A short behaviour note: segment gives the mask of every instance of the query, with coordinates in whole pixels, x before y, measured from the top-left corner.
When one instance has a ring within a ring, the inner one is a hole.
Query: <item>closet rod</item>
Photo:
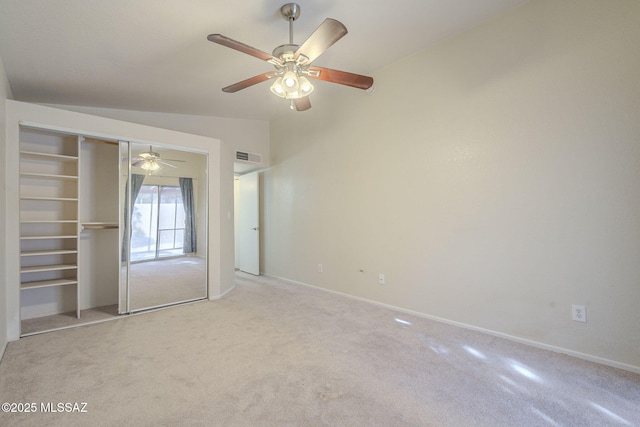
[[[108,140],[98,139],[90,137],[82,136],[83,140],[87,142],[101,143],[105,143],[114,145],[118,145],[118,141],[114,141]]]
[[[85,223],[81,224],[84,230],[90,230],[109,229],[118,229],[119,227],[120,226],[116,223]]]

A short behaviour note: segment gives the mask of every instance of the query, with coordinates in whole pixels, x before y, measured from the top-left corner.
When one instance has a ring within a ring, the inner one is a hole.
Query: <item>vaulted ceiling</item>
[[[205,37],[212,33],[220,33],[269,53],[277,46],[288,42],[288,24],[279,13],[284,0],[109,0],[0,0],[0,53],[15,99],[28,102],[87,106],[212,116],[270,120],[288,112],[288,103],[272,95],[266,82],[233,94],[222,93],[221,88],[244,79],[274,69],[271,65],[255,58],[210,42]],[[391,2],[364,0],[298,0],[301,10],[300,18],[294,23],[294,43],[301,44],[327,16],[341,21],[350,32],[315,61],[314,65],[375,76],[376,70],[473,27],[492,17],[520,4],[526,0],[399,0]],[[312,96],[312,104],[331,102],[331,94],[339,90],[358,90],[319,81]]]

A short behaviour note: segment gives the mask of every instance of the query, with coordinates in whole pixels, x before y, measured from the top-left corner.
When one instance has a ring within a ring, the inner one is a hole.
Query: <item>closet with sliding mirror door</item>
[[[208,154],[159,144],[146,144],[80,135],[74,133],[22,126],[19,145],[20,195],[20,335],[25,336],[66,327],[101,321],[123,314],[207,298]]]
[[[120,312],[134,312],[207,298],[207,162],[207,154],[163,145],[152,145],[133,142],[127,143],[121,142],[120,153],[122,157],[120,202],[124,226],[122,231]]]

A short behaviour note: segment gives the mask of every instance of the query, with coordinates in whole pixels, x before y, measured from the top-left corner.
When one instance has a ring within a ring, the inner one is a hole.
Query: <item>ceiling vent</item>
[[[253,163],[256,164],[261,164],[261,156],[260,154],[237,151],[236,152],[236,160]]]

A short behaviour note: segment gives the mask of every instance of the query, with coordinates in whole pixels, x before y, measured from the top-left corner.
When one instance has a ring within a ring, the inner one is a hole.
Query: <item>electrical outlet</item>
[[[385,283],[385,275],[381,273],[379,273],[379,279],[378,277],[379,284],[384,285]]]
[[[318,272],[321,273],[323,272],[323,264],[318,264]]]
[[[579,322],[583,322],[585,323],[587,322],[586,313],[586,307],[581,305],[572,304],[572,320]]]

